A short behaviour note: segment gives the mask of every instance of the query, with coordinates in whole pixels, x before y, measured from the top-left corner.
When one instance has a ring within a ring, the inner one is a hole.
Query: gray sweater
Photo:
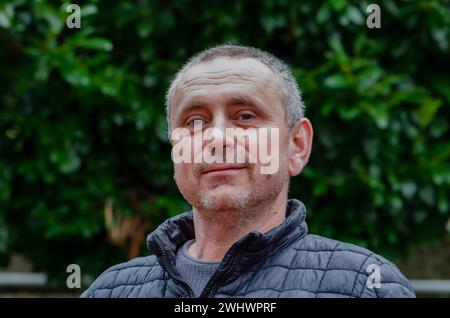
[[[195,241],[193,240],[189,240],[178,249],[176,256],[176,267],[181,276],[190,286],[193,289],[195,297],[199,297],[206,285],[209,280],[217,269],[220,264],[219,262],[213,262],[203,261],[196,259],[192,257],[188,254],[188,249],[190,245]]]

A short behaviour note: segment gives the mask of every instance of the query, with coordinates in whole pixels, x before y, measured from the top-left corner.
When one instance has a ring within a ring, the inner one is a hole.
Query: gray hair
[[[281,93],[281,98],[282,104],[285,110],[285,119],[288,126],[292,128],[304,115],[304,105],[301,98],[301,94],[296,81],[288,66],[282,61],[273,55],[269,53],[256,48],[237,45],[220,45],[201,52],[193,56],[188,61],[176,74],[170,85],[166,95],[166,113],[168,126],[170,130],[169,116],[171,108],[172,99],[179,79],[183,73],[193,66],[201,63],[211,61],[219,57],[240,58],[252,58],[261,62],[270,68],[276,77]]]

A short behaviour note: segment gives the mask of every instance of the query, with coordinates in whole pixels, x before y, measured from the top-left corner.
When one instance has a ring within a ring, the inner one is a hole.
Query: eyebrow
[[[195,107],[206,106],[207,104],[206,102],[200,99],[196,98],[197,99],[191,99],[189,100],[185,103],[182,106],[183,111],[186,109],[190,109]]]
[[[263,113],[268,111],[268,109],[265,104],[261,102],[259,98],[245,95],[239,95],[231,97],[226,101],[226,105],[227,107],[236,106],[249,106],[253,108],[255,108],[256,111],[263,112]]]
[[[181,105],[180,114],[182,114],[190,111],[195,109],[203,107],[207,105],[207,103],[199,99],[192,99]]]
[[[179,118],[174,118],[175,122],[175,126],[181,122],[183,115],[191,111],[204,107],[207,103],[199,99],[191,99],[184,103],[183,102],[180,109],[178,112],[179,115],[177,117]]]
[[[259,106],[259,103],[258,103],[251,98],[248,98],[250,97],[239,95],[241,96],[234,96],[228,99],[226,103],[226,105],[227,107],[237,105],[242,105]]]
[[[254,100],[254,99],[244,95],[237,95],[239,96],[234,96],[229,98],[226,102],[225,104],[227,107],[239,105],[244,105],[255,106],[259,108],[261,107],[261,106],[258,101]],[[181,109],[183,113],[196,108],[207,106],[205,105],[209,104],[201,99],[191,99],[193,100],[189,100],[181,106]]]

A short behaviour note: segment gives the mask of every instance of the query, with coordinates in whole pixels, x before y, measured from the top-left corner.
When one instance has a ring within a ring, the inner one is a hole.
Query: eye
[[[191,119],[187,124],[190,126],[200,126],[204,124],[204,120],[200,118],[193,118],[195,119]]]
[[[253,114],[249,113],[244,113],[239,115],[239,120],[248,121],[253,119],[256,117]]]

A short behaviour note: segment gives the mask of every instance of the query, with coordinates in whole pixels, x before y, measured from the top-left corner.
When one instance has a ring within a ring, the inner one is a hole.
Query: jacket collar
[[[255,263],[272,255],[283,249],[287,246],[303,237],[307,234],[307,225],[305,221],[306,215],[306,209],[301,201],[294,199],[290,199],[287,204],[286,218],[283,223],[267,232],[263,234],[256,231],[252,231],[234,243],[225,256],[219,268],[224,270],[232,260],[236,267],[234,272],[239,272],[244,270]],[[148,235],[147,240],[147,247],[157,256],[160,261],[164,258],[164,263],[175,271],[175,254],[178,248],[187,241],[194,238],[194,228],[192,211],[189,211],[169,219],[163,223],[153,232]]]

